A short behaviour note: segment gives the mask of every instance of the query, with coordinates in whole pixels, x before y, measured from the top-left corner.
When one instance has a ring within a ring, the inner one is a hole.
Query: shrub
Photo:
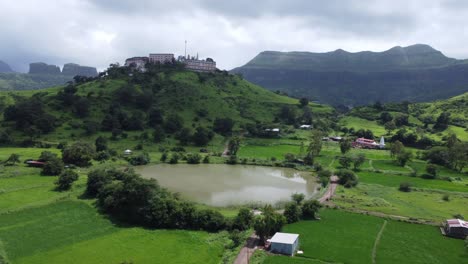
[[[238,160],[237,161],[237,156],[233,155],[231,155],[226,161],[227,164],[233,165],[237,164]]]
[[[203,160],[203,163],[207,164],[210,163],[210,159],[208,155],[206,155]]]
[[[301,209],[302,209],[302,216],[305,218],[310,218],[315,219],[317,218],[317,214],[319,210],[322,206],[319,201],[318,201],[314,199],[310,199],[305,201],[304,202]]]
[[[343,169],[344,170],[339,170],[336,174],[339,178],[339,184],[340,184],[347,188],[353,187],[357,185],[358,183],[358,177],[352,171]]]
[[[74,182],[78,180],[79,176],[77,173],[71,170],[64,170],[59,176],[56,182],[54,183],[57,185],[57,189],[62,191],[65,190],[69,190]]]
[[[437,177],[438,169],[436,165],[432,164],[427,164],[426,168],[426,172],[430,175],[434,177],[432,178],[436,178]]]
[[[57,157],[50,157],[47,161],[43,168],[41,173],[42,175],[55,176],[61,174],[64,169],[64,163]]]
[[[171,157],[169,161],[170,164],[177,164],[179,159],[179,155],[177,153],[173,153],[171,156]]]
[[[214,210],[208,209],[204,209],[206,210],[201,210],[195,213],[195,224],[198,228],[211,232],[216,232],[222,229],[226,226],[226,220],[223,215],[219,212]]]
[[[442,198],[444,201],[449,201],[450,199],[449,195],[448,194],[444,194]]]
[[[188,154],[187,157],[187,163],[190,164],[199,164],[201,159],[201,156],[200,155],[196,153],[197,154]]]
[[[297,222],[299,221],[302,214],[300,206],[295,202],[289,202],[285,207],[285,209],[283,215],[285,216],[288,223],[292,223]]]
[[[346,169],[348,169],[350,166],[353,160],[350,157],[346,156],[342,156],[339,158],[339,162],[341,166],[342,167]]]
[[[130,164],[135,166],[140,165],[145,165],[149,163],[150,162],[150,158],[148,154],[148,153],[144,152],[146,153],[142,153],[136,156],[130,157],[128,161],[129,161]]]
[[[168,157],[168,153],[167,152],[163,152],[161,157],[160,160],[162,162],[166,162],[166,161]]]
[[[250,228],[252,224],[254,216],[250,209],[246,208],[241,208],[238,213],[233,222],[233,229],[237,229],[243,231],[241,230],[246,230]]]
[[[407,182],[402,182],[401,184],[400,182],[399,190],[403,192],[411,192],[412,190],[412,184]]]
[[[93,158],[95,154],[94,147],[87,143],[77,142],[72,145],[67,147],[63,150],[62,157],[63,161],[68,164],[73,164],[82,167],[86,167],[91,165],[91,161]]]

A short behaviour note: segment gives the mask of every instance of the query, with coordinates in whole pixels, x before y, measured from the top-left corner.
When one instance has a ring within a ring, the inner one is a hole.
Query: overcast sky
[[[188,53],[195,56],[198,51],[200,57],[213,57],[220,69],[229,69],[243,65],[260,52],[265,50],[326,52],[340,48],[350,51],[359,51],[363,50],[382,51],[398,45],[405,46],[417,43],[429,44],[448,56],[461,59],[468,58],[468,0],[337,0],[318,1],[308,0],[228,0],[180,0],[174,1],[142,0],[0,0],[0,59],[8,63],[17,71],[26,71],[29,62],[40,61],[60,65],[70,61],[103,69],[113,62],[124,62],[125,58],[159,52],[184,53],[184,40],[188,40]]]

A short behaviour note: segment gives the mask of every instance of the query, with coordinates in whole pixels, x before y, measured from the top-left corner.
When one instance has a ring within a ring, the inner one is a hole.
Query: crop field
[[[441,235],[438,227],[423,225],[412,224],[363,215],[328,209],[323,209],[320,215],[322,220],[316,221],[303,221],[285,226],[282,231],[300,234],[300,249],[304,251],[303,255],[291,258],[276,256],[269,256],[265,258],[263,263],[322,263],[352,263],[359,264],[372,263],[373,249],[379,232],[383,226],[382,236],[377,244],[375,253],[376,263],[432,263],[436,264],[463,263],[468,256],[464,248],[464,241],[457,239],[447,238]],[[309,258],[313,262],[308,262]]]
[[[223,253],[222,239],[219,234],[209,234],[204,232],[188,231],[149,230],[132,227],[119,227],[101,215],[92,207],[86,203],[78,201],[62,201],[43,206],[0,215],[0,238],[8,259],[14,263],[121,263],[125,261],[135,263],[203,263],[218,263]]]
[[[355,188],[347,189],[340,186],[337,190],[334,202],[338,205],[347,208],[379,212],[392,215],[396,215],[440,222],[448,218],[453,218],[453,216],[459,214],[464,215],[468,215],[468,193],[462,193],[435,191],[422,191],[402,192],[397,189],[373,184],[360,184]],[[442,199],[446,194],[448,197],[448,201]]]

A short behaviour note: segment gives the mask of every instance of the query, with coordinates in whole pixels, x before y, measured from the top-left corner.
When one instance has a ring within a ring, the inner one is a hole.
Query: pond
[[[142,166],[137,168],[136,171],[146,178],[152,178],[157,179],[161,186],[165,187],[171,191],[180,193],[184,197],[192,201],[213,206],[221,206],[238,205],[252,203],[267,203],[274,204],[281,201],[288,201],[293,193],[302,193],[311,198],[317,191],[317,183],[315,178],[306,172],[302,172],[287,168],[237,165],[213,164],[204,164],[196,165],[180,164],[176,165],[160,164],[161,165]]]

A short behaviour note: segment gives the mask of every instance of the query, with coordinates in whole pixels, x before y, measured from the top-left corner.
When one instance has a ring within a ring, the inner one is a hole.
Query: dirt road
[[[253,254],[259,242],[259,238],[253,233],[248,239],[244,247],[242,248],[233,264],[248,264],[250,258]]]
[[[319,200],[320,203],[324,203],[328,201],[334,196],[338,183],[338,177],[336,176],[331,176],[330,178],[330,182],[327,190],[325,193]]]

